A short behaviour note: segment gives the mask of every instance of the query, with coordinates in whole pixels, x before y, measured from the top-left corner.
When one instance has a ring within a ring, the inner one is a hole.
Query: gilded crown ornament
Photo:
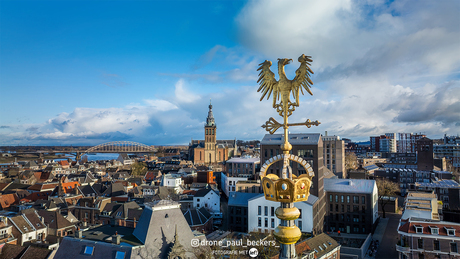
[[[266,95],[268,100],[272,95],[273,99],[273,107],[283,119],[283,123],[279,123],[272,116],[262,127],[271,134],[274,134],[279,128],[283,127],[284,131],[284,142],[281,146],[282,153],[267,160],[261,167],[260,176],[262,182],[265,199],[273,201],[281,202],[281,206],[276,209],[275,213],[277,217],[281,219],[281,225],[275,228],[274,235],[281,244],[281,251],[280,258],[297,258],[294,244],[301,238],[301,230],[294,224],[294,220],[299,217],[300,211],[294,206],[294,202],[303,201],[308,200],[311,185],[314,172],[312,168],[305,160],[298,156],[291,154],[292,146],[289,142],[288,130],[290,126],[306,126],[309,128],[313,125],[317,126],[321,123],[316,120],[313,122],[309,119],[301,123],[288,123],[288,117],[291,116],[300,103],[299,99],[300,93],[304,94],[303,90],[313,95],[310,89],[313,84],[309,76],[314,73],[309,67],[312,61],[311,56],[306,56],[302,54],[298,59],[300,66],[296,71],[296,75],[293,80],[289,80],[285,75],[284,66],[290,63],[293,60],[284,58],[278,60],[278,66],[279,80],[275,80],[275,75],[270,69],[272,62],[267,60],[259,65],[258,71],[260,70],[258,82],[260,85],[258,92],[262,92],[261,102]],[[269,167],[279,161],[283,161],[283,165],[281,175],[267,174]],[[298,176],[292,174],[291,161],[297,163],[304,168],[306,173]],[[293,101],[290,98],[292,93]]]

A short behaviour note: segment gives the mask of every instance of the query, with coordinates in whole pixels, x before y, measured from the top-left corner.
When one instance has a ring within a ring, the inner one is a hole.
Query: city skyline
[[[321,133],[325,132],[358,141],[368,141],[370,136],[393,132],[423,133],[432,138],[460,134],[460,4],[455,1],[434,2],[424,1],[373,1],[368,3],[353,1],[330,1],[323,3],[308,1],[75,1],[0,1],[0,90],[2,97],[0,108],[0,145],[93,145],[120,140],[133,141],[151,145],[186,144],[192,139],[202,139],[210,98],[212,102],[218,139],[261,140],[266,132],[260,126],[270,117],[279,118],[268,100],[259,101],[257,65],[265,60],[273,61],[272,71],[276,72],[276,58],[293,58],[293,62],[286,66],[286,76],[292,80],[299,65],[297,58],[302,54],[313,56],[312,96],[302,96],[300,106],[291,116],[292,121],[319,120],[322,125],[312,128],[292,128],[291,132]]]

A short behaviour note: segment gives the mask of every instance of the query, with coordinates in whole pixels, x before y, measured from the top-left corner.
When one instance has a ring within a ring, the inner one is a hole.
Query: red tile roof
[[[0,195],[0,205],[2,209],[4,209],[10,207],[10,206],[18,203],[19,201],[19,200],[18,196],[14,193],[10,194],[8,194]]]
[[[402,232],[413,234],[417,233],[416,230],[416,226],[421,226],[423,231],[423,234],[431,234],[431,230],[433,226],[438,228],[438,234],[436,235],[443,236],[448,236],[446,228],[451,229],[455,229],[455,235],[458,236],[460,235],[460,224],[453,223],[440,221],[441,222],[434,222],[414,221],[409,221],[404,224],[397,229]]]

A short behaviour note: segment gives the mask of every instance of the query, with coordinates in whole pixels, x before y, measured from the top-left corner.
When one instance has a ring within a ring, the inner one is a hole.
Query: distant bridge
[[[81,153],[135,153],[152,152],[154,151],[154,147],[148,146],[144,144],[128,141],[113,141],[115,142],[110,142],[98,145],[90,148],[83,152]]]
[[[154,147],[139,143],[135,142],[127,141],[114,141],[95,146],[90,148],[85,151],[81,152],[76,151],[76,161],[81,160],[81,155],[87,153],[147,153],[155,151]]]
[[[114,141],[95,146],[90,148],[85,151],[77,151],[61,150],[41,151],[19,152],[22,154],[38,154],[42,156],[47,153],[65,153],[70,154],[76,156],[76,160],[81,160],[81,155],[87,153],[148,153],[156,151],[154,147],[139,143],[135,142],[127,141]]]

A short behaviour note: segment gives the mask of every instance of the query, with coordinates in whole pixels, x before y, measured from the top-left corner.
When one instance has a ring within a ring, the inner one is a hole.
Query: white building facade
[[[193,200],[193,207],[197,209],[199,209],[203,207],[207,210],[212,214],[220,214],[220,196],[212,189],[201,189],[194,195]]]
[[[248,181],[248,177],[230,177],[226,174],[222,172],[221,179],[221,187],[226,196],[227,197],[228,197],[230,192],[235,191],[236,191],[236,183],[239,181]]]
[[[248,232],[254,232],[269,233],[274,231],[277,226],[281,223],[281,220],[276,217],[275,210],[280,206],[279,202],[270,201],[265,199],[264,195],[261,194],[248,201]],[[294,203],[301,213],[300,217],[294,221],[302,232],[312,232],[313,228],[313,205],[318,199],[315,195],[310,195],[307,201]]]

